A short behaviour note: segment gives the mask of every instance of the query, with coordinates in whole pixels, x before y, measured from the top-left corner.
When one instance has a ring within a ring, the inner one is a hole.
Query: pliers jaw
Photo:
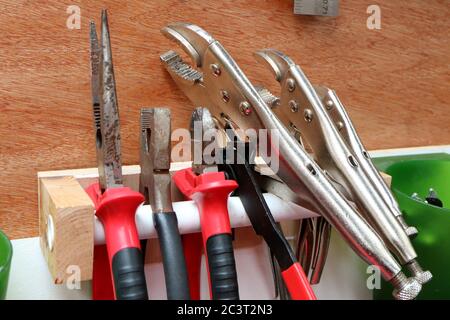
[[[90,21],[90,43],[91,65],[91,83],[92,101],[94,125],[96,144],[96,149],[97,163],[99,170],[104,169],[103,164],[104,163],[102,145],[102,124],[101,96],[100,63],[101,51],[94,21]],[[104,187],[106,184],[104,172],[99,174],[100,185],[104,192]]]
[[[205,31],[198,26],[182,23],[170,25],[162,30],[163,34],[180,45],[185,52],[189,55],[193,62],[192,66],[182,61],[181,57],[173,51],[161,55],[161,61],[169,73],[180,88],[196,106],[205,106],[209,108],[213,117],[222,123],[232,119],[235,127],[243,130],[264,128],[256,111],[257,107],[265,104],[255,89],[231,57],[219,43]],[[245,140],[245,136],[240,136],[241,140]]]
[[[100,42],[97,37],[95,22],[91,22],[90,27],[91,59],[91,80],[96,146],[99,175],[99,181],[102,192],[109,188],[123,187],[122,168],[121,170],[120,133],[119,114],[114,73],[108,22],[106,9],[102,11],[101,35]]]
[[[182,48],[189,56],[192,60],[195,67],[200,68],[203,66],[204,54],[207,50],[210,45],[216,41],[206,32],[206,31],[199,27],[195,25],[187,23],[173,23],[175,24],[170,24],[162,29],[161,32],[168,38],[178,43]]]
[[[153,212],[173,212],[171,197],[171,179],[170,175],[171,125],[170,110],[167,108],[143,108],[141,111],[141,126],[140,149],[140,165],[141,169],[140,180],[140,192],[144,195],[146,204],[151,204]]]
[[[254,56],[260,62],[268,64],[268,68],[272,73],[276,81],[282,84],[290,68],[295,66],[295,62],[286,55],[281,52],[274,49],[265,49],[256,52]]]

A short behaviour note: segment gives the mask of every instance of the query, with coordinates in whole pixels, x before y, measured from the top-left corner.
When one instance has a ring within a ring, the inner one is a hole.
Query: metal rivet
[[[343,129],[344,127],[344,123],[340,121],[336,123],[337,127],[339,131]]]
[[[355,158],[351,155],[349,157],[348,155],[348,160],[352,167],[357,167],[358,165],[358,164]]]
[[[332,109],[334,105],[333,101],[329,100],[327,101],[326,102],[326,108],[327,110],[331,110]]]
[[[279,98],[276,98],[272,100],[271,104],[271,108],[276,108],[280,106],[280,102],[281,103]]]
[[[251,104],[246,101],[240,103],[239,107],[242,114],[248,116],[252,113]]]
[[[309,170],[312,175],[316,175],[317,174],[316,170],[315,170],[313,165],[310,163],[308,164],[306,165],[308,166],[306,166],[308,170]]]
[[[287,87],[289,92],[293,92],[295,89],[295,81],[291,78],[290,77],[287,81]]]
[[[221,74],[221,70],[219,66],[220,65],[215,64],[211,64],[210,67],[212,71],[215,76],[220,76]]]
[[[304,118],[306,122],[310,123],[312,121],[313,117],[313,113],[311,109],[305,109],[304,112]]]
[[[299,107],[298,103],[294,100],[290,100],[289,103],[288,102],[291,112],[298,112]]]
[[[230,96],[228,92],[224,90],[221,91],[222,99],[225,103],[228,103],[230,100]]]

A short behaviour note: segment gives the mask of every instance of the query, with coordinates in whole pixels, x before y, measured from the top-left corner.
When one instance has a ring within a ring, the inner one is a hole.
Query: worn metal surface
[[[171,114],[169,109],[165,108],[143,108],[141,111],[141,129],[140,152],[140,165],[141,169],[140,180],[140,192],[145,196],[146,204],[150,204],[154,213],[165,212],[173,212],[171,196],[171,177],[169,171],[170,167],[171,139]]]
[[[93,105],[94,130],[95,134],[100,188],[103,191],[109,188],[121,187],[123,183],[120,144],[120,123],[113,64],[108,22],[106,10],[102,10],[100,48],[99,46],[95,29],[95,24],[91,22],[90,40],[91,42],[91,81]]]

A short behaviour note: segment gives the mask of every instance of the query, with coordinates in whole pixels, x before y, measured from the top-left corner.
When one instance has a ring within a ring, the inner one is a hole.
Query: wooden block
[[[98,168],[79,169],[38,172],[39,216],[39,229],[41,248],[55,283],[62,283],[72,274],[73,270],[68,270],[68,266],[76,266],[80,268],[82,281],[92,279],[92,272],[94,237],[94,208],[92,202],[84,189],[98,180]],[[129,166],[123,166],[124,185],[138,191],[140,168],[137,164]],[[192,166],[190,162],[171,163],[171,172]],[[172,183],[172,200],[177,202],[185,199]],[[53,246],[48,244],[53,242]]]
[[[39,224],[41,248],[55,283],[59,284],[64,282],[74,271],[73,266],[79,267],[81,281],[92,279],[93,244],[94,232],[94,208],[91,200],[79,183],[73,176],[52,177],[40,178],[38,183],[39,187]]]

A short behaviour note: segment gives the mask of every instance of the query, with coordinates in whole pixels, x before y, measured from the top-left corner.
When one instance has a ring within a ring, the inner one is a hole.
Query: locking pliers
[[[313,87],[298,65],[281,52],[271,49],[257,52],[256,57],[265,62],[281,86],[281,93],[278,104],[273,110],[286,126],[295,127],[312,149],[315,160],[320,167],[327,172],[346,198],[356,204],[361,215],[372,225],[401,263],[407,267],[421,284],[428,282],[433,277],[429,271],[423,271],[416,259],[417,255],[408,237],[418,231],[414,228],[406,226],[396,202],[380,175],[374,166],[341,102],[334,91],[324,87]]]
[[[390,253],[382,240],[369,224],[365,221],[350,203],[335,186],[328,174],[321,169],[274,113],[255,87],[251,83],[236,63],[219,42],[210,36],[207,32],[195,25],[177,22],[162,29],[163,34],[180,44],[193,61],[193,66],[187,65],[175,51],[169,51],[161,56],[161,60],[176,83],[195,105],[207,106],[219,122],[232,122],[234,127],[242,129],[266,129],[276,132],[279,137],[278,145],[272,144],[273,154],[279,154],[279,169],[277,174],[290,189],[301,197],[302,203],[305,207],[312,209],[324,216],[337,230],[354,250],[368,263],[378,266],[384,278],[395,286],[394,296],[399,299],[412,299],[421,291],[421,284],[414,278],[407,278],[402,272],[400,266]],[[246,141],[245,136],[240,139]]]

